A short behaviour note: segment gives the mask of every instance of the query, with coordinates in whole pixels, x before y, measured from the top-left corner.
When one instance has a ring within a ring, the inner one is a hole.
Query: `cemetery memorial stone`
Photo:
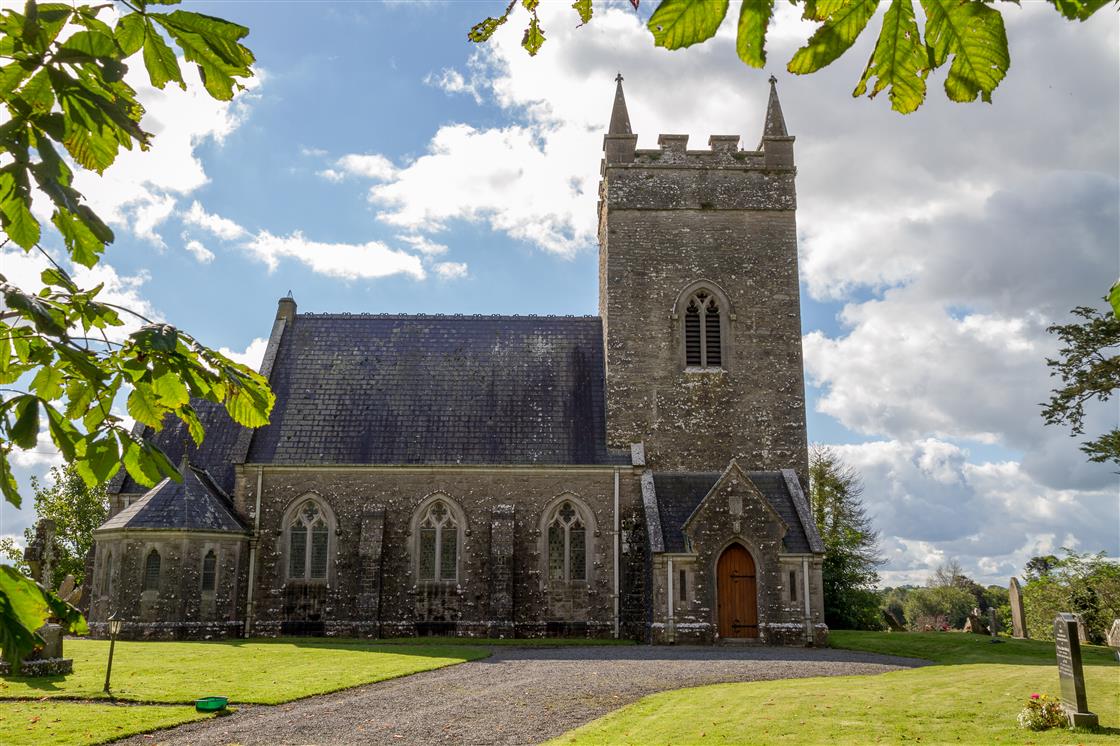
[[[1029,635],[1025,620],[1025,611],[1023,601],[1022,590],[1016,577],[1011,577],[1009,585],[1009,601],[1011,609],[1013,632],[1014,638],[1028,639]]]
[[[1116,654],[1118,660],[1120,660],[1120,619],[1115,619],[1112,624],[1107,634],[1106,641],[1109,647],[1113,648]]]
[[[18,672],[20,676],[37,677],[65,675],[73,672],[73,659],[63,658],[63,643],[64,627],[48,620],[47,624],[37,630],[37,634],[43,639],[44,645],[21,659]],[[31,578],[49,591],[51,587],[50,574],[53,561],[54,522],[44,518],[37,525],[34,539],[29,544],[25,551],[24,557],[31,571]],[[6,661],[0,661],[0,675],[8,675],[12,673],[10,664]],[[73,579],[69,578],[72,586]]]
[[[1075,613],[1076,614],[1072,614],[1077,626],[1077,636],[1080,643],[1088,643],[1089,641],[1087,632],[1087,628],[1085,624],[1083,615]]]
[[[1094,727],[1098,725],[1098,717],[1088,710],[1080,643],[1075,615],[1067,613],[1059,613],[1055,620],[1055,641],[1057,662],[1060,680],[1061,703],[1073,727]]]
[[[993,607],[989,607],[988,612],[988,628],[991,638],[991,642],[996,643],[1001,642],[997,637],[998,627],[996,609]]]

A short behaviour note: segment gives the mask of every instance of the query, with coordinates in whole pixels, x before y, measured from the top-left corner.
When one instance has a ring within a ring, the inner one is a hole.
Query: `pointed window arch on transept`
[[[334,519],[329,507],[315,495],[308,495],[296,501],[294,508],[289,510],[286,518],[287,550],[287,576],[289,580],[324,582],[328,579],[334,529]]]
[[[203,559],[202,566],[201,580],[203,592],[214,592],[216,587],[216,580],[217,560],[215,552],[211,549],[207,553]]]
[[[590,511],[574,495],[566,494],[554,500],[546,510],[543,517],[542,534],[544,540],[545,576],[548,582],[588,582],[592,556],[590,541],[594,533],[594,522]]]
[[[146,557],[142,587],[143,591],[150,591],[158,592],[160,587],[161,565],[161,558],[159,553],[156,549],[152,549]]]
[[[457,505],[444,495],[437,495],[422,503],[414,518],[414,532],[416,564],[416,577],[421,582],[457,582],[459,578],[459,569],[462,541],[465,519]]]

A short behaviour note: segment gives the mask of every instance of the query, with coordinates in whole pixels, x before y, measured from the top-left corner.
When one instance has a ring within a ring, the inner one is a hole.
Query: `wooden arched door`
[[[724,638],[755,638],[759,637],[757,607],[757,586],[755,564],[749,552],[740,544],[732,544],[722,554],[717,565],[718,623],[720,636]]]

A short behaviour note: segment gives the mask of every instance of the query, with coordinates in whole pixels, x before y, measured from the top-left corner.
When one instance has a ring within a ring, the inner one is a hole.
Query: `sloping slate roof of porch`
[[[722,475],[722,472],[654,472],[654,485],[666,552],[687,552],[686,538],[683,529],[684,524]],[[792,553],[811,553],[810,542],[784,478],[780,471],[751,471],[746,474],[790,528],[784,539],[784,551]]]

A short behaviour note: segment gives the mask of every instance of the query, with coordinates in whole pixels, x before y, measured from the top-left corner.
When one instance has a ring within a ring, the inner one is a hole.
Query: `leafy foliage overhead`
[[[1084,306],[1073,309],[1072,313],[1081,320],[1073,323],[1049,326],[1048,331],[1060,339],[1062,346],[1059,351],[1060,358],[1047,360],[1052,375],[1060,378],[1061,386],[1053,390],[1050,402],[1044,405],[1043,416],[1046,424],[1064,424],[1069,426],[1072,436],[1084,435],[1085,406],[1092,401],[1106,402],[1114,396],[1120,387],[1120,317],[1116,314]],[[1088,455],[1090,461],[1120,463],[1120,428],[1114,427],[1107,432],[1083,443],[1080,449]]]
[[[6,237],[0,244],[38,252],[52,265],[41,273],[42,290],[22,288],[0,277],[0,494],[17,508],[22,503],[9,459],[14,449],[35,449],[44,431],[88,488],[104,484],[123,466],[137,482],[149,486],[164,478],[181,479],[174,465],[157,447],[134,435],[114,406],[122,402],[132,419],[158,431],[169,417],[180,418],[197,444],[205,433],[191,402],[200,398],[223,405],[235,421],[250,428],[266,424],[275,398],[259,374],[208,348],[186,332],[102,300],[103,285],[81,289],[63,264],[94,267],[115,235],[72,185],[75,168],[104,172],[124,149],[148,150],[153,136],[142,127],[144,110],[124,76],[134,61],[141,61],[154,88],[187,87],[179,56],[194,67],[210,97],[228,102],[252,73],[253,55],[241,42],[249,33],[246,27],[200,13],[164,9],[179,0],[133,0],[87,5],[27,1],[21,11],[7,6],[0,15],[0,101],[5,109],[0,134],[0,221]],[[65,621],[70,611],[52,606],[58,600],[20,574],[0,573],[0,645],[10,659],[37,645],[35,631],[51,613]],[[66,255],[58,260],[42,247],[45,229]],[[137,330],[124,335],[122,313],[144,322]],[[36,215],[50,213],[50,227],[42,225]]]
[[[948,98],[956,102],[991,101],[993,93],[1008,72],[1011,62],[1003,16],[991,0],[788,0],[802,8],[802,18],[820,24],[805,46],[797,51],[786,67],[792,74],[810,74],[830,64],[849,50],[883,6],[885,10],[875,46],[852,96],[867,95],[872,98],[886,89],[893,109],[904,114],[913,112],[925,101],[927,80],[931,72],[949,64],[944,89]],[[729,0],[661,0],[647,23],[655,45],[671,50],[686,48],[714,37],[731,7]],[[761,68],[766,64],[765,43],[776,0],[740,0],[736,36],[736,53],[745,64]],[[1067,19],[1084,21],[1110,3],[1120,4],[1120,0],[1045,0]],[[544,39],[537,12],[538,0],[520,0],[531,16],[522,44],[531,56],[538,54]],[[511,0],[500,17],[483,19],[468,31],[469,41],[485,42],[508,20],[518,1]],[[578,0],[573,5],[583,26],[593,18],[593,0]],[[918,9],[924,20],[924,28],[919,29]],[[636,11],[639,0],[631,0]],[[1004,0],[1018,5],[1020,0]]]

